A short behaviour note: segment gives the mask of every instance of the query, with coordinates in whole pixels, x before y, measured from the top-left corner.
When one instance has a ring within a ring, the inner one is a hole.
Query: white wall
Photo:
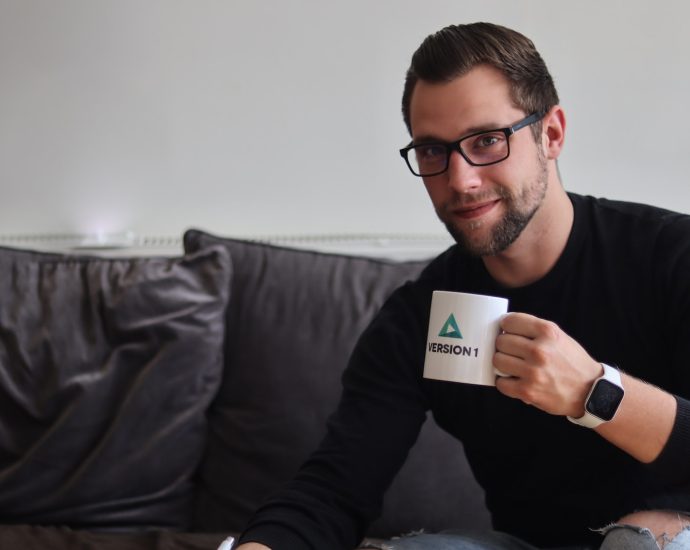
[[[534,40],[554,75],[569,120],[567,145],[560,166],[568,190],[646,202],[690,212],[690,138],[689,4],[683,1],[595,0],[380,0],[243,0],[0,0],[0,234],[108,232],[132,231],[144,235],[176,235],[191,225],[228,235],[360,233],[443,233],[419,181],[408,174],[396,150],[409,140],[398,112],[403,78],[411,53],[426,35],[450,23],[489,20],[519,29]]]

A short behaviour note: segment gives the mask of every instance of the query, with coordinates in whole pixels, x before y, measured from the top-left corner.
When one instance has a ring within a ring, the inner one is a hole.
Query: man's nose
[[[451,152],[448,162],[448,185],[457,192],[464,193],[474,190],[480,187],[482,183],[480,175],[479,167],[473,166],[463,157],[459,151],[455,150]]]

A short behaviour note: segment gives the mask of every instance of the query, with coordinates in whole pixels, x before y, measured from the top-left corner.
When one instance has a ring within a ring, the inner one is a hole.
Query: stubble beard
[[[539,171],[532,183],[524,187],[516,197],[506,187],[498,186],[491,197],[501,199],[506,208],[506,212],[490,231],[487,237],[482,239],[472,238],[474,233],[481,229],[483,222],[479,221],[469,224],[469,229],[461,229],[453,223],[451,219],[442,212],[438,212],[439,217],[452,237],[463,251],[472,256],[478,257],[495,255],[504,251],[520,236],[543,202],[548,186],[547,168],[545,159],[539,154]],[[467,197],[458,197],[444,206],[444,210],[450,211],[460,204],[468,202]],[[472,195],[472,202],[481,202],[484,198],[479,195]]]

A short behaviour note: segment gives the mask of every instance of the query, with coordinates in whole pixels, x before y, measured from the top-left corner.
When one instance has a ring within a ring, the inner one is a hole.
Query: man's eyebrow
[[[411,142],[415,144],[428,143],[448,143],[448,142],[436,136],[428,134],[429,135],[423,135],[415,137]]]
[[[451,141],[453,141],[478,133],[505,128],[496,123],[484,124],[484,125],[467,128],[463,134]],[[432,134],[424,134],[414,138],[413,143],[417,144],[426,143],[448,143],[450,142]]]

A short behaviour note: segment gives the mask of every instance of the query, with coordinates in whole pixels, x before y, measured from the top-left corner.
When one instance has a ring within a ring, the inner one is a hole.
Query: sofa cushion
[[[49,527],[25,525],[0,526],[0,548],[4,550],[192,550],[216,550],[225,537],[218,534],[208,534],[175,532],[159,530],[131,533],[108,533],[72,530],[64,527]]]
[[[339,401],[341,376],[357,338],[393,290],[420,273],[427,261],[397,262],[292,249],[253,242],[221,238],[192,229],[184,235],[185,250],[190,252],[221,244],[227,248],[233,260],[232,295],[227,313],[226,364],[221,391],[211,407],[209,445],[200,473],[199,498],[194,529],[240,531],[260,502],[291,478],[324,435],[326,420]],[[371,527],[370,536],[387,536],[418,528],[436,529],[467,525],[475,527],[488,524],[483,497],[466,464],[461,444],[440,431],[433,422],[427,422],[403,469],[385,497],[383,516]]]
[[[205,412],[220,383],[223,361],[224,316],[229,293],[231,270],[228,254],[222,247],[179,258],[146,257],[113,259],[44,253],[0,248],[0,523],[61,524],[80,528],[187,527],[193,493],[192,477],[203,450],[207,430]]]

